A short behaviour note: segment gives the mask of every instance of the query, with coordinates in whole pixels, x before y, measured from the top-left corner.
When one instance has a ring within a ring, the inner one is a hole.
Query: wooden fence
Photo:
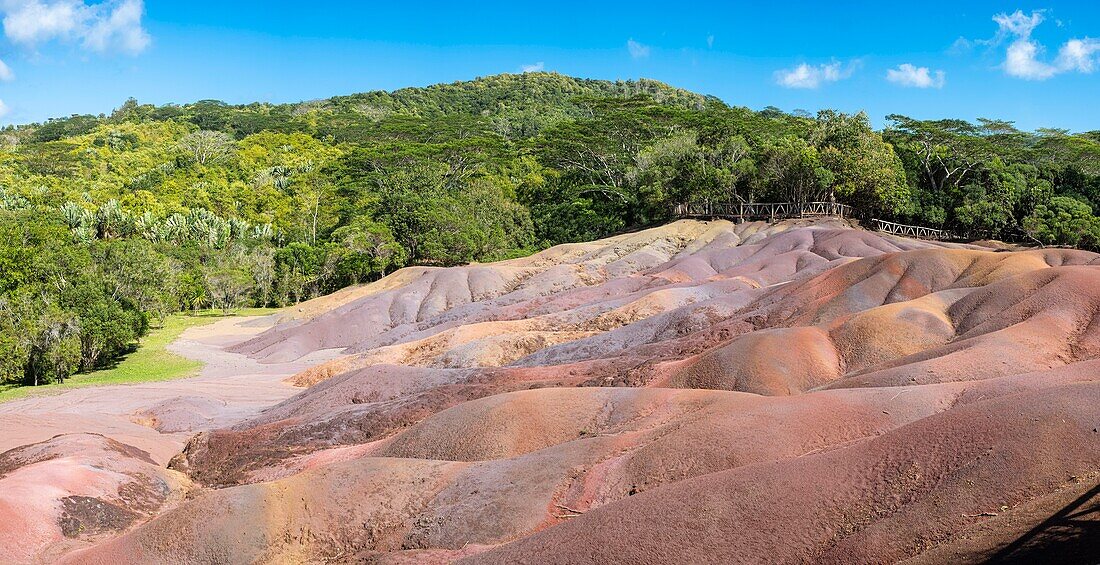
[[[677,204],[675,214],[679,217],[719,217],[741,221],[767,219],[771,221],[784,219],[824,216],[831,216],[845,218],[852,216],[852,210],[850,206],[833,202],[739,203],[715,202]]]
[[[871,221],[874,228],[878,231],[914,238],[922,239],[945,240],[956,240],[961,238],[956,235],[946,230],[934,228],[901,224],[878,219],[872,219]]]
[[[740,203],[722,202],[679,203],[675,209],[675,216],[683,218],[723,218],[737,221],[766,220],[774,222],[778,220],[811,217],[825,217],[854,218],[854,209],[850,206],[833,202]],[[873,229],[879,231],[918,239],[951,240],[961,239],[955,234],[941,229],[901,224],[878,219],[870,219]]]

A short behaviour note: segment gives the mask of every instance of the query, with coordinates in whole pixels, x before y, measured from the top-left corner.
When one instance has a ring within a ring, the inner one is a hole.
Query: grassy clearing
[[[154,328],[143,338],[136,349],[118,361],[115,366],[89,373],[74,375],[60,384],[41,385],[37,387],[12,385],[0,385],[0,403],[33,395],[56,393],[78,387],[160,381],[194,376],[202,366],[201,362],[182,357],[167,350],[167,346],[174,341],[188,328],[209,324],[225,318],[219,311],[203,311],[175,314],[167,317],[163,326]],[[252,316],[272,313],[276,309],[242,309],[233,316]]]

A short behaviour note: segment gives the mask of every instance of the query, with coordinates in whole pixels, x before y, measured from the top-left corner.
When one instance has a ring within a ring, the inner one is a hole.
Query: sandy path
[[[59,434],[83,432],[98,433],[149,452],[156,462],[163,465],[178,452],[193,432],[232,424],[301,391],[282,382],[287,377],[309,366],[334,357],[336,352],[322,351],[293,362],[264,364],[224,350],[265,330],[273,323],[273,317],[239,317],[188,329],[168,348],[174,353],[204,362],[205,366],[197,377],[159,382],[79,388],[55,395],[39,396],[0,404],[0,452],[19,446],[46,440]],[[163,433],[151,427],[151,416],[155,416]]]

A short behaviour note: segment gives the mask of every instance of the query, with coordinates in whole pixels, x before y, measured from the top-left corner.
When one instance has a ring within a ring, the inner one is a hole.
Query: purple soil
[[[530,563],[841,562],[845,563],[1035,561],[1089,562],[1100,516],[1100,333],[1100,256],[1063,249],[1008,252],[882,236],[832,221],[771,224],[684,222],[592,243],[561,246],[524,259],[449,269],[417,268],[285,312],[281,324],[231,347],[240,363],[302,369],[289,381],[305,387],[231,419],[209,395],[186,393],[145,405],[141,415],[164,433],[191,438],[163,473],[195,482],[187,501],[167,501],[139,516],[119,501],[72,491],[60,500],[59,536],[84,517],[89,539],[51,552],[74,563],[369,562],[392,563]]]

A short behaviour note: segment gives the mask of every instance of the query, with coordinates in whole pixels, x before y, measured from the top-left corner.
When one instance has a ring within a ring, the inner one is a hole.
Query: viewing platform
[[[751,203],[706,202],[702,203],[682,203],[676,205],[675,214],[678,218],[721,218],[737,222],[748,221],[765,221],[774,222],[779,220],[818,217],[833,217],[847,219],[855,219],[855,209],[848,205],[832,202],[815,202]],[[958,235],[943,229],[903,224],[872,218],[868,227],[876,231],[913,238],[946,241],[963,239]]]
[[[852,207],[834,202],[814,202],[798,203],[794,202],[776,203],[723,203],[707,202],[705,203],[684,203],[676,205],[676,215],[683,218],[700,217],[719,217],[736,221],[764,220],[773,221],[785,219],[828,216],[843,218],[852,218]]]

